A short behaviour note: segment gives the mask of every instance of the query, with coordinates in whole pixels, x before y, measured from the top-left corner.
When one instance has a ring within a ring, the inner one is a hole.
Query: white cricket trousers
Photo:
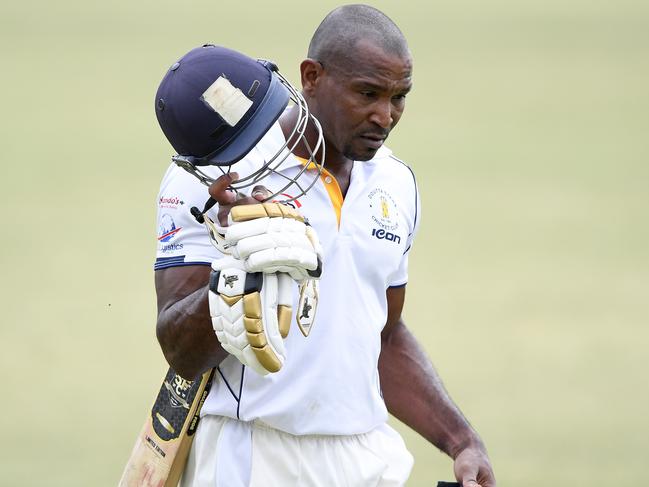
[[[207,415],[202,418],[191,448],[186,469],[180,483],[181,487],[366,487],[396,487],[405,485],[413,465],[413,458],[398,433],[385,424],[365,434],[346,436],[331,436],[317,435],[297,436],[276,430],[257,422],[244,422],[218,416]]]

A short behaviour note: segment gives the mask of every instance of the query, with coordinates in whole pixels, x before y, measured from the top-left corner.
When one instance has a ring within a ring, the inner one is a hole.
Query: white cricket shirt
[[[381,332],[387,317],[386,289],[406,285],[408,254],[419,220],[419,199],[414,175],[404,163],[393,157],[390,150],[383,146],[371,161],[354,162],[349,188],[344,200],[336,180],[325,170],[311,190],[293,203],[316,229],[324,250],[323,274],[320,283],[320,297],[315,322],[308,337],[303,336],[294,321],[286,341],[287,361],[278,373],[262,376],[244,366],[233,357],[226,358],[218,368],[211,391],[201,413],[219,415],[247,421],[257,420],[279,430],[294,434],[358,434],[367,432],[387,421],[387,411],[382,397],[377,366],[381,347]],[[184,265],[208,264],[222,256],[210,243],[204,226],[196,222],[189,210],[194,205],[201,210],[208,196],[207,188],[181,168],[171,165],[164,177],[158,199],[158,250],[155,270]],[[245,168],[258,165],[265,155],[272,155],[285,140],[277,123],[252,152],[233,167],[242,176],[248,173]],[[291,164],[285,164],[282,174],[292,177],[301,169],[303,162],[291,155]],[[276,175],[272,175],[262,183],[272,191],[283,186],[286,180]],[[307,171],[307,182],[313,178],[313,171]],[[297,285],[293,310],[297,311]],[[219,174],[218,169],[210,168],[214,177]]]

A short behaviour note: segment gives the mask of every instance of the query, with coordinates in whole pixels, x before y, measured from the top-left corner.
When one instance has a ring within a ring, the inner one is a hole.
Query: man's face
[[[313,91],[314,105],[314,114],[322,124],[327,144],[335,149],[349,159],[362,161],[372,159],[400,118],[405,107],[405,98],[412,86],[412,61],[409,55],[403,56],[388,53],[367,41],[361,40],[355,45],[353,53],[339,65],[324,65],[322,76]]]

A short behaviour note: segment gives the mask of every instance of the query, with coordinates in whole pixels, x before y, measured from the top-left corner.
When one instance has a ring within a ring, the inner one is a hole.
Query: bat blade
[[[176,487],[186,463],[193,436],[198,425],[200,410],[209,392],[214,372],[214,368],[193,381],[184,380],[170,368],[167,373],[151,410],[137,439],[118,486],[123,487]]]

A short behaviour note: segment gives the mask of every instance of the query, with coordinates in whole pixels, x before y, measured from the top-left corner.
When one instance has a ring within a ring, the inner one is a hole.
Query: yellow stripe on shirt
[[[335,177],[323,167],[320,178],[326,189],[333,207],[336,217],[338,229],[340,225],[341,211],[344,199],[341,189]],[[309,161],[298,156],[297,159],[305,166]],[[315,165],[312,160],[307,167],[307,169],[315,169]]]

